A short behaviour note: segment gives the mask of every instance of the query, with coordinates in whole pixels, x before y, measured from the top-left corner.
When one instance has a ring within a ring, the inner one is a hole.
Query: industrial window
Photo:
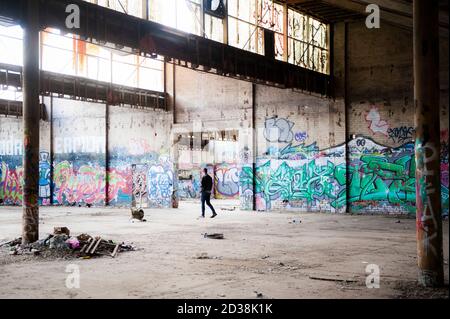
[[[212,40],[224,43],[224,24],[223,19],[215,17],[211,15],[205,13],[204,17],[205,21],[204,23],[205,27],[205,37]]]
[[[176,28],[182,31],[198,35],[202,35],[203,32],[202,27],[202,11],[201,0],[148,0],[149,15],[149,19],[155,22],[171,27]]]
[[[263,37],[263,28],[258,25],[258,0],[228,0],[228,44],[242,49],[261,54],[264,54]]]
[[[260,54],[264,54],[264,34],[263,29],[268,29],[274,31],[275,51],[275,58],[283,61],[284,53],[284,33],[285,33],[283,21],[284,10],[284,6],[271,0],[229,0],[228,15],[229,44],[234,46]]]
[[[90,78],[91,79],[105,82],[109,82],[120,85],[158,91],[163,91],[163,61],[111,49],[76,39],[74,36],[67,35],[63,36],[59,35],[59,31],[54,29],[46,29],[50,32],[42,32],[41,36],[42,44],[42,69],[53,72]]]
[[[164,62],[158,59],[154,59],[107,48],[102,46],[79,40],[75,36],[68,34],[61,36],[59,30],[50,28],[40,33],[41,45],[41,68],[46,71],[89,78],[95,80],[144,89],[158,91],[164,91]],[[14,26],[8,27],[0,26],[0,63],[23,66],[23,32],[21,26]]]
[[[84,0],[86,1],[97,4],[104,7],[127,14],[135,16],[141,18],[145,18],[144,5],[143,6],[145,0]]]
[[[22,45],[23,31],[20,26],[12,26],[8,27],[0,25],[0,63],[15,65],[23,65],[23,52]]]
[[[325,24],[309,16],[305,15],[290,9],[288,11],[288,62],[316,71],[323,73],[329,73],[329,60],[328,37],[328,25]]]

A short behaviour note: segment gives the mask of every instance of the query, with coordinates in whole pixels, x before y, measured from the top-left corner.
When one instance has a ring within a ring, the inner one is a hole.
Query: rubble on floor
[[[205,233],[203,234],[204,238],[219,239],[224,239],[224,235],[221,233],[213,233],[211,234]]]
[[[119,252],[132,251],[137,250],[132,244],[118,243],[111,240],[104,239],[99,236],[95,237],[84,233],[77,236],[69,236],[70,232],[66,227],[54,227],[54,234],[50,234],[44,239],[39,240],[33,243],[22,245],[22,237],[0,244],[0,247],[6,247],[9,251],[9,255],[39,255],[45,257],[55,256],[87,259],[99,256],[105,256],[116,257]]]

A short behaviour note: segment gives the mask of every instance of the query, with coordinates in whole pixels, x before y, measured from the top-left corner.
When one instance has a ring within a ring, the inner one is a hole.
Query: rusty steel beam
[[[414,18],[413,30],[414,36],[414,87],[416,139],[415,145],[416,177],[416,210],[417,244],[419,275],[419,284],[434,287],[443,285],[444,281],[443,268],[443,250],[441,196],[440,169],[439,87],[439,23],[438,18],[439,12],[437,0],[424,1],[420,0],[414,0],[413,14]]]
[[[14,101],[2,99],[0,99],[0,113],[1,115],[5,115],[6,117],[10,116],[21,117],[23,116],[23,103],[20,101]],[[40,119],[48,122],[49,118],[45,108],[45,104],[40,104]]]
[[[35,242],[39,239],[39,138],[39,121],[40,117],[39,84],[39,20],[37,16],[34,12],[37,8],[37,2],[33,0],[27,0],[27,5],[24,35],[23,56],[23,142],[24,149],[23,162],[23,198],[22,205],[23,209],[22,220],[22,244],[27,244]]]
[[[288,88],[294,88],[329,96],[331,83],[329,75],[323,74],[284,62],[230,46],[198,36],[190,34],[150,21],[131,16],[93,4],[78,0],[35,0],[39,5],[40,24],[42,29],[49,27],[60,29],[64,33],[70,33],[79,35],[81,39],[113,48],[121,47],[130,51],[148,55],[157,54],[164,56],[172,63],[190,63],[193,67],[200,66],[213,70],[218,74]],[[0,2],[0,15],[12,18],[19,23],[23,23],[24,10],[23,6],[24,0],[6,1]],[[69,3],[76,4],[80,7],[81,24],[79,29],[67,29],[65,22],[67,15],[65,11],[66,7]]]
[[[69,97],[73,99],[103,103],[108,103],[111,105],[122,105],[126,104],[146,108],[160,108],[165,109],[166,94],[162,92],[141,89],[112,84],[80,77],[73,76],[44,71],[40,71],[40,95],[44,95],[48,96],[54,93],[64,98]],[[22,88],[22,67],[0,63],[0,84],[6,87],[11,86],[21,90]]]

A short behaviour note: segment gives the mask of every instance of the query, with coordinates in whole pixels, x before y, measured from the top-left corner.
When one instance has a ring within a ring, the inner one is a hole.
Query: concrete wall
[[[167,207],[171,206],[173,187],[173,166],[167,143],[171,129],[172,117],[170,113],[159,111],[132,109],[128,107],[109,106],[109,163],[107,163],[106,108],[104,104],[93,103],[53,98],[53,163],[51,162],[50,122],[41,121],[40,138],[40,174],[39,183],[40,201],[42,205],[49,205],[52,198],[55,205],[104,205],[106,200],[106,170],[109,165],[109,204],[116,206],[130,206],[134,190],[143,200],[139,202],[146,206]],[[4,204],[20,205],[22,197],[22,119],[0,117],[0,160],[1,166],[0,177],[0,198]],[[135,174],[135,186],[133,182],[133,163],[144,168],[140,172],[143,177],[139,179],[139,174]],[[48,97],[44,101],[49,115],[51,102]],[[53,164],[53,179],[49,173]]]
[[[348,24],[348,53],[347,57],[348,67],[347,81],[348,85],[347,96],[348,110],[349,160],[348,168],[350,177],[348,191],[350,212],[370,212],[415,213],[415,184],[414,143],[415,139],[413,77],[413,36],[411,30],[404,30],[382,22],[381,29],[367,29],[361,21]],[[441,118],[440,126],[442,138],[441,166],[442,200],[444,214],[448,214],[448,39],[441,37],[440,49],[441,90],[439,107]],[[343,25],[337,27],[337,37],[342,39]],[[339,72],[336,77],[342,83],[342,77]]]
[[[326,211],[330,212],[345,211],[345,121],[343,108],[332,100],[284,89],[268,88],[261,86],[256,86],[256,130],[257,134],[256,185],[256,209],[260,210],[283,209],[292,209],[308,211]]]

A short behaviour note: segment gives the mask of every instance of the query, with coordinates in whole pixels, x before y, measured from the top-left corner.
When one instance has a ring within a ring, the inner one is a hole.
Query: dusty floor
[[[54,226],[68,226],[74,235],[85,233],[119,241],[132,242],[142,250],[121,253],[115,258],[105,257],[85,260],[45,259],[37,257],[9,256],[4,250],[0,255],[0,298],[257,298],[257,292],[268,298],[425,298],[448,297],[448,221],[444,221],[444,248],[446,288],[425,290],[417,286],[415,223],[414,219],[402,219],[380,216],[359,216],[313,213],[248,212],[221,210],[232,207],[232,202],[214,201],[219,213],[218,218],[197,220],[199,204],[191,202],[182,202],[179,209],[146,210],[147,223],[130,223],[128,209],[61,207],[40,208],[41,238],[52,231]],[[21,229],[21,208],[0,207],[0,242],[17,237]],[[79,265],[81,287],[77,289],[66,289],[66,265],[73,263]],[[377,264],[380,269],[380,289],[368,289],[365,284],[367,264]],[[201,235],[205,233],[219,232],[224,234],[224,240],[208,239]],[[333,281],[318,280],[313,278],[327,278]],[[349,280],[353,282],[334,281],[336,279]],[[302,223],[291,223],[295,218]]]

